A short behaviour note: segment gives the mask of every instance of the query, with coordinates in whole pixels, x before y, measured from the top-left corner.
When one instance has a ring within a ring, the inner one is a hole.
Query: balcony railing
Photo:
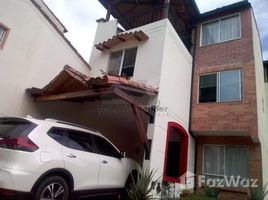
[[[185,26],[181,19],[177,16],[176,12],[170,4],[165,4],[158,6],[146,11],[133,15],[120,19],[118,21],[125,30],[129,30],[135,28],[148,24],[167,18],[168,18],[171,23],[178,34],[184,43],[186,47],[187,47],[189,51],[191,47],[191,36],[187,32],[185,28]]]

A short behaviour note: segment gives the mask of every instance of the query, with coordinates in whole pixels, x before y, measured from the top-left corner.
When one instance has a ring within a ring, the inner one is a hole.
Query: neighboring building
[[[42,117],[46,116],[38,111],[35,105],[25,93],[25,89],[32,86],[43,87],[47,81],[59,73],[66,64],[70,65],[84,73],[89,74],[91,69],[88,64],[77,52],[67,39],[63,35],[66,29],[55,16],[46,6],[41,0],[9,0],[7,1],[0,1],[0,76],[1,83],[0,86],[1,95],[0,116],[20,116],[33,115],[37,117]]]
[[[197,40],[195,44],[194,72],[193,83],[191,113],[191,125],[190,130],[196,137],[196,173],[214,177],[229,176],[236,176],[247,177],[258,179],[260,184],[268,182],[267,164],[268,164],[267,106],[267,98],[265,94],[264,73],[263,69],[261,45],[257,27],[253,11],[250,4],[246,0],[238,3],[231,5],[206,13],[200,15],[197,25]],[[238,194],[235,199],[240,199]]]
[[[36,2],[23,0],[17,5],[12,0],[8,9],[18,8],[25,16],[18,19],[26,21],[29,17],[39,21],[29,27],[25,27],[26,31],[34,29],[40,41],[31,40],[19,47],[26,51],[23,55],[6,61],[5,67],[15,66],[8,71],[9,75],[0,75],[5,85],[3,89],[7,104],[9,99],[14,108],[5,108],[6,104],[0,109],[15,114],[33,113],[38,116],[49,116],[83,124],[99,130],[129,156],[147,167],[156,171],[155,179],[160,177],[161,181],[171,183],[170,197],[178,196],[182,188],[187,187],[188,180],[193,189],[192,175],[206,175],[206,178],[221,178],[225,176],[240,176],[244,178],[255,178],[259,180],[258,184],[263,184],[268,182],[268,145],[267,109],[268,87],[264,80],[264,73],[267,78],[267,63],[263,65],[259,35],[252,8],[248,0],[201,14],[193,0],[163,0],[131,1],[99,0],[108,11],[105,19],[99,19],[95,40],[89,63],[92,67],[91,76],[87,76],[69,67],[65,67],[50,83],[43,87],[59,71],[58,67],[68,64],[75,67],[83,73],[87,73],[87,67],[67,44],[61,34],[64,29],[60,22],[51,26],[51,17],[55,20],[52,14],[42,15],[42,11],[47,12],[47,8],[36,9]],[[3,17],[1,12],[0,17],[4,19],[1,34],[3,50],[0,54],[6,52],[6,57],[16,55],[16,48],[10,48],[17,44],[21,34],[12,37],[12,29],[16,34],[16,27],[24,30],[21,22],[16,26],[17,21],[5,12],[7,16]],[[243,188],[225,187],[222,196],[237,199],[244,198],[247,191]],[[37,102],[45,102],[41,104],[25,103],[24,88],[41,87],[28,90]],[[16,90],[17,85],[4,77],[17,76],[18,83],[24,83]],[[153,192],[154,196],[161,196],[159,190],[162,186],[158,185]],[[31,65],[31,69],[18,71],[21,62],[25,68]],[[61,50],[56,44],[60,42],[65,45]],[[7,87],[14,92],[14,97],[8,93]],[[26,105],[22,110],[13,105]],[[108,20],[111,13],[116,20]],[[48,46],[53,44],[53,49],[47,50]],[[25,83],[23,77],[30,78]],[[26,59],[30,55],[34,60]],[[34,27],[41,24],[43,27]],[[56,41],[53,36],[58,36]],[[43,78],[37,79],[37,75]],[[21,55],[24,51],[19,51]],[[23,103],[18,103],[23,99]]]

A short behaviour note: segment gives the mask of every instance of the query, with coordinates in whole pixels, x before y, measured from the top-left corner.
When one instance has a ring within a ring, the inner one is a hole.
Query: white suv
[[[110,142],[103,136],[100,133],[68,123],[49,119],[45,120],[40,120],[29,118],[0,118],[0,199],[28,199],[39,200],[43,199],[60,200],[65,200],[80,196],[85,197],[98,194],[110,194],[119,192],[135,178],[137,173],[138,164],[132,160],[127,158]]]

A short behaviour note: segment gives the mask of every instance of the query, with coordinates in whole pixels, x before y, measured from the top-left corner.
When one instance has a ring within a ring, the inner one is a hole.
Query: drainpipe
[[[193,99],[192,101],[193,89],[194,74],[195,64],[196,47],[197,41],[197,26],[193,28],[195,28],[194,39],[194,45],[192,53],[193,60],[192,64],[192,68],[191,83],[191,91],[190,106],[189,123],[189,134],[194,138],[195,142],[195,157],[194,174],[198,173],[197,172],[197,157],[196,159],[197,151],[197,147],[198,143],[196,139],[196,136],[192,133],[191,128],[192,109],[192,105]],[[195,178],[195,182],[194,191],[196,191],[196,187],[197,181]]]

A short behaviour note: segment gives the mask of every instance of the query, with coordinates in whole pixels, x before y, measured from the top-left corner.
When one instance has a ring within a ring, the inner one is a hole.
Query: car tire
[[[69,198],[69,190],[68,185],[64,179],[58,176],[50,176],[44,179],[38,184],[34,193],[34,200],[41,200],[42,198],[47,199],[64,200],[68,200]]]

